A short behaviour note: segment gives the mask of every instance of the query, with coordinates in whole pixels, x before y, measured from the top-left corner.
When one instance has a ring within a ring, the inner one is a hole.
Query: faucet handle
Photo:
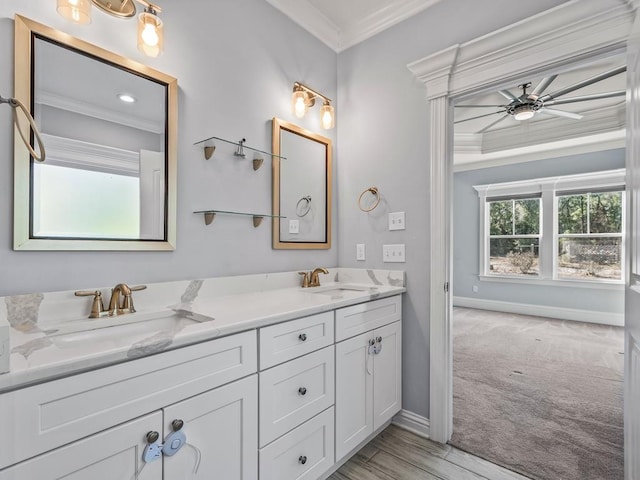
[[[104,308],[104,305],[102,299],[102,293],[98,290],[94,291],[78,291],[74,292],[74,296],[93,296],[92,306],[89,318],[99,318],[103,316],[107,313]]]
[[[133,300],[131,292],[143,290],[148,287],[145,285],[136,285],[138,286],[129,287],[129,293],[125,295],[122,308],[125,312],[132,313],[136,311],[134,307]]]
[[[147,286],[145,285],[138,285],[136,286],[130,287],[130,290],[133,291],[138,291],[142,290],[147,289]]]
[[[304,271],[302,272],[298,272],[299,275],[303,276],[302,280],[302,284],[301,287],[303,288],[307,288],[310,286],[309,273],[309,272]]]

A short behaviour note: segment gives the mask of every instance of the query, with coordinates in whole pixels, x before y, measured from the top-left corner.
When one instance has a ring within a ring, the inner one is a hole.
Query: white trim
[[[428,188],[430,192],[430,273],[431,277],[429,303],[430,354],[429,373],[430,390],[429,405],[431,439],[446,443],[452,435],[452,390],[451,297],[442,289],[441,276],[448,275],[452,257],[449,244],[452,214],[452,203],[450,193],[453,174],[453,124],[450,110],[452,101],[516,81],[527,75],[547,74],[578,63],[624,49],[635,17],[634,5],[618,0],[571,0],[561,5],[461,45],[455,45],[406,65],[424,85],[430,113],[429,133],[431,174]],[[434,175],[434,169],[442,174]]]
[[[46,134],[41,134],[43,141],[47,147],[47,164],[80,169],[138,177],[140,173],[140,154],[136,152],[78,140]]]
[[[577,321],[598,324],[624,327],[624,313],[616,313],[557,307],[542,305],[528,304],[462,297],[453,296],[453,306],[485,310],[535,316],[564,320]]]
[[[428,8],[442,0],[389,0],[385,6],[356,21],[351,21],[343,26],[338,25],[307,0],[266,0],[270,4],[324,43],[338,53],[371,37]]]
[[[598,281],[582,280],[548,279],[536,277],[533,278],[527,277],[503,276],[493,275],[479,275],[479,280],[483,282],[496,283],[505,283],[527,285],[534,285],[549,286],[565,288],[584,288],[610,290],[624,290],[624,281],[610,281],[604,280]]]
[[[430,423],[428,418],[422,416],[407,410],[403,409],[392,418],[392,424],[425,438],[430,438]]]

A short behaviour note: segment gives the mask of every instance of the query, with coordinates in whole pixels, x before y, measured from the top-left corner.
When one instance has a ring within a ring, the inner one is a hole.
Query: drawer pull
[[[298,391],[299,395],[303,396],[306,395],[307,391],[308,390],[304,387],[300,387]]]
[[[307,460],[307,456],[301,455],[298,460],[302,465],[306,464]]]
[[[300,334],[298,338],[299,338],[300,341],[305,342],[307,339],[307,334],[305,333],[301,333],[303,334]]]

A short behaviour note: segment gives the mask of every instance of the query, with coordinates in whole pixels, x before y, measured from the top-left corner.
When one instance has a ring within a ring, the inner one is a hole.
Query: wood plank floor
[[[515,473],[450,446],[433,442],[391,424],[331,476],[327,480],[527,480],[524,476]]]

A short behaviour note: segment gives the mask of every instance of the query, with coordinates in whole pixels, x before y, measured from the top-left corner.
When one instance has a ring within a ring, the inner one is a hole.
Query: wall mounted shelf
[[[237,142],[235,142],[218,137],[213,136],[195,143],[193,144],[197,146],[202,144],[204,151],[204,156],[206,160],[210,159],[215,151],[216,147],[216,141],[222,142],[236,146],[236,148],[232,156],[243,159],[247,157],[244,151],[246,149],[254,152],[254,157],[252,161],[254,171],[259,169],[262,165],[265,159],[260,155],[266,155],[283,159],[287,158],[281,156],[245,145],[246,139],[244,138]]]
[[[215,214],[225,214],[232,215],[249,216],[253,217],[253,226],[258,227],[262,222],[263,218],[287,218],[283,216],[272,215],[268,214],[261,214],[241,212],[218,210],[202,210],[200,211],[194,211],[194,213],[199,214],[204,214],[204,220],[206,225],[210,225],[215,218]]]

